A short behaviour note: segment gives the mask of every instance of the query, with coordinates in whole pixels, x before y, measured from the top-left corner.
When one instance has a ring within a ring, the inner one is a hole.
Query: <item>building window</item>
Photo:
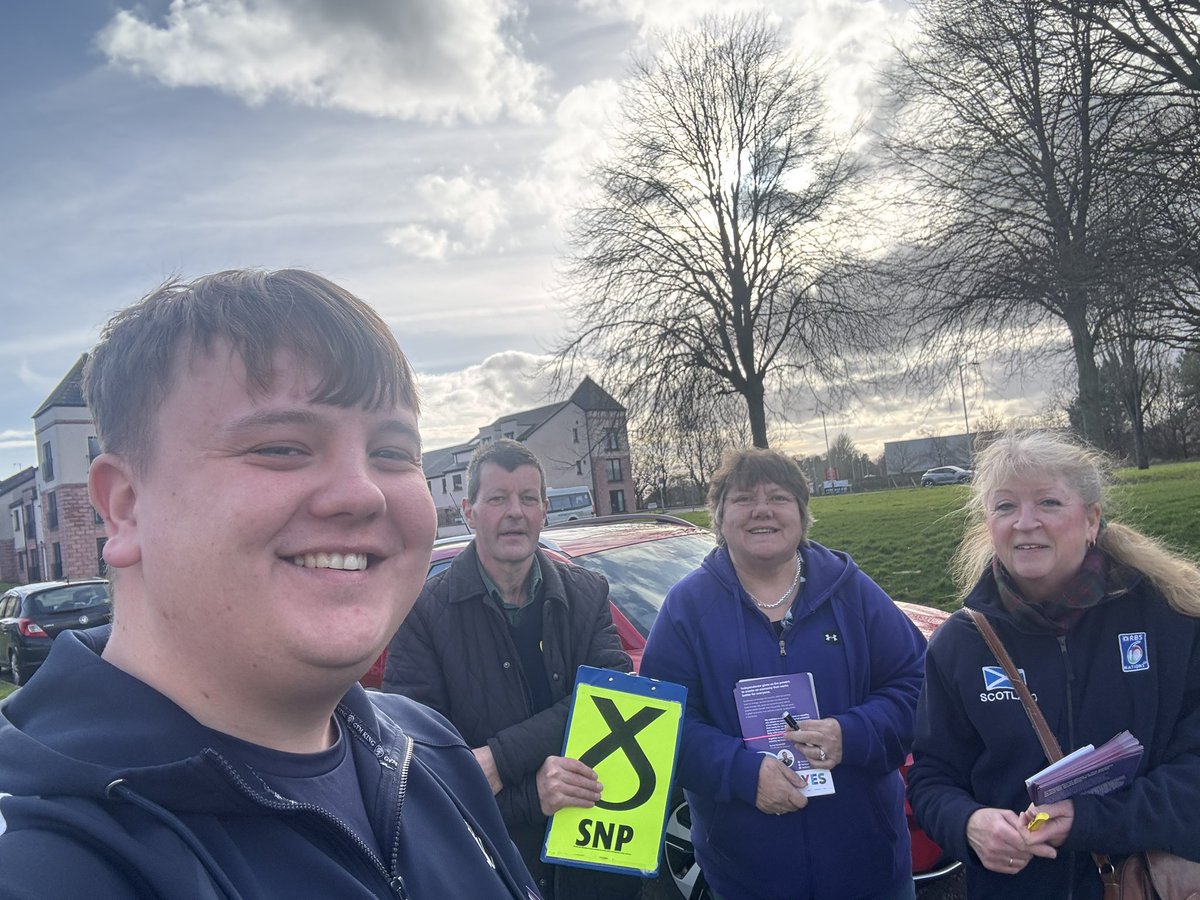
[[[43,444],[42,457],[42,472],[43,480],[47,482],[54,480],[54,463],[51,442],[48,441]]]
[[[607,462],[608,480],[611,482],[618,482],[622,480],[622,469],[620,459],[609,459]]]
[[[573,430],[573,443],[579,443],[579,431],[578,427],[573,427],[572,432]]]
[[[53,575],[51,576],[56,580],[61,580],[63,577],[63,563],[60,543],[54,542],[52,546],[53,563],[52,568]]]
[[[20,534],[22,529],[21,520],[22,509],[18,507],[11,510],[12,522],[12,528],[14,535]]]
[[[18,554],[18,558],[19,570],[21,573],[25,573],[26,563],[26,552],[21,550]]]
[[[576,464],[576,471],[577,475],[583,475],[583,464],[582,460],[577,460],[575,466]]]
[[[96,538],[97,571],[100,576],[106,576],[106,564],[103,555],[104,548],[107,541],[107,537]]]
[[[625,500],[625,494],[623,490],[612,490],[610,493],[610,505],[613,513],[622,513],[626,511]]]
[[[89,463],[94,460],[102,452],[100,446],[97,436],[88,436],[88,455]]]
[[[431,495],[434,493],[433,480],[427,480],[427,485]]]
[[[104,520],[100,513],[93,506],[93,520],[95,525],[104,525]]]
[[[619,443],[619,437],[617,429],[610,428],[605,430],[605,450],[612,451],[620,450]]]
[[[454,474],[452,477],[452,490],[456,492],[461,492],[463,487],[462,482],[462,474]]]
[[[512,440],[516,437],[514,432],[504,432],[503,437],[507,439]]]
[[[54,530],[58,529],[58,511],[56,494],[52,492],[46,495],[47,511],[47,525],[49,529]]]
[[[31,539],[35,537],[35,531],[34,508],[32,503],[25,507],[25,537]]]
[[[447,485],[445,477],[440,478],[441,484],[441,490],[442,494],[447,494]]]

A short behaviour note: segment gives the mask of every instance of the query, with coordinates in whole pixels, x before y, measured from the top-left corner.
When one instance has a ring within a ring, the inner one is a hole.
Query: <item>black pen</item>
[[[795,731],[799,731],[799,724],[790,712],[784,714],[784,720],[789,729]]]

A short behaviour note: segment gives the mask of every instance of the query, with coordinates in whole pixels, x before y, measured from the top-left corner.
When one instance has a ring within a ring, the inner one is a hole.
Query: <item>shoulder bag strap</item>
[[[993,654],[1000,663],[1021,700],[1024,709],[1036,733],[1048,760],[1054,762],[1062,758],[1063,754],[1054,736],[1030,692],[996,632],[986,616],[974,610],[964,607],[965,611],[987,643]],[[1118,884],[1118,875],[1109,857],[1105,854],[1093,853],[1093,858],[1103,883],[1105,900],[1117,896]]]
[[[964,607],[965,611],[985,640],[996,658],[1004,669],[1014,690],[1018,693],[1023,706],[1049,762],[1055,762],[1062,758],[1063,754],[1053,734],[1040,711],[1032,695],[991,624],[986,616],[972,609]]]

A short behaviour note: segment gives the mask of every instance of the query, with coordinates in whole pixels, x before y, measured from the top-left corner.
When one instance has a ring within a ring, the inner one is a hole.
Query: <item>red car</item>
[[[699,565],[715,544],[712,532],[675,517],[663,515],[622,515],[587,519],[548,527],[542,531],[541,544],[550,556],[600,572],[609,580],[613,621],[636,670],[639,665],[649,631],[668,589]],[[700,871],[690,841],[690,814],[680,792],[668,818],[664,847],[665,866],[680,897],[693,898]],[[914,880],[921,881],[939,877],[959,867],[959,863],[947,860],[938,846],[917,827],[906,805],[912,842]],[[469,535],[440,540],[435,544],[427,578],[444,570],[472,539]],[[927,638],[949,615],[934,608],[906,603],[896,604]],[[381,657],[363,679],[365,686],[376,687],[380,685],[386,656]]]

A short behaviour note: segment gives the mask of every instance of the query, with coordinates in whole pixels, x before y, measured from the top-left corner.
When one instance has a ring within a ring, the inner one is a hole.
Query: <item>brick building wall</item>
[[[87,486],[83,484],[67,484],[42,493],[41,499],[44,530],[46,570],[43,577],[50,579],[55,578],[53,544],[59,542],[63,566],[62,576],[70,580],[101,575],[96,541],[105,537],[104,524],[96,524]],[[57,506],[58,528],[50,528],[49,506],[52,494]]]
[[[18,572],[18,565],[14,542],[10,540],[0,540],[0,583],[18,583],[22,580]]]

